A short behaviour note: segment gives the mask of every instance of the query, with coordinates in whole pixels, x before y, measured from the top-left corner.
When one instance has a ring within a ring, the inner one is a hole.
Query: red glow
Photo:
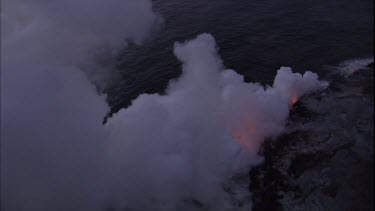
[[[293,97],[291,101],[292,105],[295,105],[298,101],[298,97]]]
[[[356,73],[360,71],[360,69],[354,69],[353,68],[352,73]]]
[[[233,139],[234,139],[240,143],[241,143],[243,138],[241,134],[234,134],[232,135]]]
[[[237,142],[242,145],[245,149],[250,149],[254,148],[256,143],[252,139],[252,137],[256,131],[256,129],[253,124],[252,124],[249,122],[247,122],[244,127],[236,129],[233,133],[232,131],[232,138]]]

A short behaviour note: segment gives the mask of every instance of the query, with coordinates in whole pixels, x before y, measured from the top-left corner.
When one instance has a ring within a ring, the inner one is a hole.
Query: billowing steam
[[[229,206],[226,194],[221,186],[224,181],[238,172],[261,160],[257,154],[259,145],[267,137],[275,136],[281,133],[288,115],[292,99],[300,97],[304,94],[324,88],[325,84],[319,81],[317,75],[310,72],[303,74],[293,74],[290,68],[281,68],[278,72],[273,87],[265,88],[259,84],[253,83],[245,83],[242,76],[231,70],[225,69],[218,55],[214,38],[208,34],[204,34],[189,42],[175,45],[175,54],[183,64],[183,75],[176,81],[172,81],[165,96],[155,95],[142,95],[134,101],[131,107],[122,110],[109,121],[111,154],[118,178],[115,186],[122,190],[125,207],[141,207],[143,211],[158,207],[162,210],[181,210],[184,200],[194,199],[199,201],[213,210],[219,210]]]
[[[1,4],[1,29],[2,48],[7,50],[3,56],[22,62],[24,58],[28,62],[58,66],[75,66],[85,71],[89,78],[93,82],[101,89],[117,78],[116,72],[112,70],[113,63],[112,59],[116,53],[127,45],[126,41],[130,40],[140,44],[147,36],[162,20],[160,16],[152,11],[151,1],[147,0],[66,0],[62,1],[50,0],[3,0]]]
[[[368,65],[369,65],[374,62],[374,58],[365,58],[363,59],[352,59],[345,61],[341,63],[336,67],[334,67],[332,68],[337,71],[333,71],[347,77],[358,72],[362,70],[368,69]]]
[[[111,55],[126,45],[126,39],[140,43],[161,19],[152,10],[151,0],[66,0],[62,1],[50,0],[1,0],[1,155],[1,210],[11,211],[70,210],[103,210],[107,205],[108,182],[110,172],[104,169],[107,164],[108,132],[103,128],[102,121],[109,109],[104,96],[98,96],[95,87],[89,83],[82,70],[90,74],[90,80],[99,83],[113,78],[113,70],[97,62],[97,58],[103,55]]]
[[[230,207],[227,194],[222,187],[223,182],[238,172],[245,171],[262,159],[257,154],[259,146],[265,138],[279,135],[283,130],[291,105],[303,95],[322,89],[326,85],[318,80],[318,76],[310,72],[300,75],[284,67],[279,70],[272,87],[264,87],[256,83],[245,83],[242,76],[224,67],[218,55],[214,38],[208,34],[199,35],[195,40],[175,44],[175,54],[183,64],[183,75],[178,79],[170,82],[166,95],[142,95],[132,102],[131,106],[118,112],[104,125],[100,124],[108,109],[104,97],[97,95],[94,86],[90,84],[80,69],[83,62],[94,68],[95,63],[91,62],[90,50],[108,44],[112,47],[120,45],[123,38],[142,40],[159,18],[152,11],[151,2],[142,0],[132,1],[66,1],[62,2],[37,0],[31,3],[16,1],[3,1],[5,8],[2,47],[1,109],[2,169],[2,209],[9,211],[19,210],[104,210],[111,207],[141,210],[192,210],[197,207],[191,202],[196,201],[211,210],[223,210]],[[142,17],[146,17],[142,22],[133,23]]]

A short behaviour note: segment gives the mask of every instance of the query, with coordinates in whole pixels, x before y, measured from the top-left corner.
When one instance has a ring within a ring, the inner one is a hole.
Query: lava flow
[[[291,101],[291,105],[294,106],[298,101],[298,97],[294,96],[296,97],[293,97]]]

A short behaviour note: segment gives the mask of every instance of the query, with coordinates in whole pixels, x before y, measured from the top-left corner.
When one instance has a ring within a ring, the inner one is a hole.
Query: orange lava
[[[298,98],[297,97],[293,97],[291,101],[292,105],[294,105],[298,102]]]

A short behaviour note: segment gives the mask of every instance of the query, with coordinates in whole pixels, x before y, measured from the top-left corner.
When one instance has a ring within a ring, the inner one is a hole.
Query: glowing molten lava
[[[291,101],[292,106],[294,106],[298,101],[298,97],[293,97]]]

